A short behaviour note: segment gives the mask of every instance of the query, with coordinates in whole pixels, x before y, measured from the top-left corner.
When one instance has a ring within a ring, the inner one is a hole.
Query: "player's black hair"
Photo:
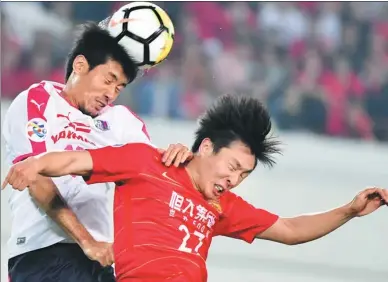
[[[203,139],[208,138],[213,142],[215,154],[223,147],[228,147],[233,141],[242,141],[245,145],[249,147],[251,151],[260,162],[270,167],[276,163],[272,157],[276,153],[280,153],[278,146],[280,143],[272,137],[270,137],[271,126],[271,122],[269,114],[265,108],[259,100],[251,97],[241,96],[224,95],[218,99],[212,107],[208,109],[205,113],[199,120],[199,127],[195,134],[195,141],[192,147],[192,152],[197,152]]]
[[[138,72],[138,68],[134,60],[116,40],[115,38],[110,35],[108,31],[95,23],[90,22],[85,24],[81,25],[81,33],[76,39],[73,47],[68,56],[66,66],[66,72],[65,81],[67,82],[73,70],[73,60],[79,55],[83,55],[87,60],[91,70],[97,66],[105,63],[110,59],[120,63],[127,78],[131,83],[136,77]]]

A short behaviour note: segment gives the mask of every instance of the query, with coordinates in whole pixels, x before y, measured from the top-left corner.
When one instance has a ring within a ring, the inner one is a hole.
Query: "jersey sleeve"
[[[120,182],[128,180],[137,176],[144,171],[152,164],[150,163],[158,160],[158,156],[157,151],[148,144],[140,143],[132,143],[117,147],[112,146],[96,149],[87,150],[91,155],[93,163],[93,168],[90,176],[83,179],[89,184],[111,182]]]
[[[240,197],[230,192],[228,194],[221,198],[221,204],[223,211],[219,221],[215,226],[214,237],[219,235],[233,238],[243,240],[249,243],[252,243],[256,236],[258,234],[266,230],[274,224],[278,220],[279,216],[262,209],[257,208],[247,202]]]
[[[4,118],[4,122],[2,128],[2,133],[6,147],[6,162],[9,164],[15,163],[28,157],[33,155],[42,153],[46,151],[45,145],[39,144],[43,142],[35,142],[28,136],[27,127],[28,120],[37,119],[41,122],[44,127],[47,119],[36,109],[29,104],[28,99],[31,98],[31,91],[24,91],[17,96],[12,102],[7,111]]]
[[[47,120],[44,113],[50,96],[41,84],[37,84],[32,86],[27,90],[20,93],[12,102],[5,115],[2,129],[2,133],[5,143],[5,159],[8,166],[23,160],[31,156],[38,155],[47,151],[46,146],[44,132],[41,138],[37,135],[31,136],[27,126],[32,122],[36,122],[37,126],[41,126],[41,130],[47,130]],[[52,179],[57,186],[62,196],[66,199],[73,194],[72,186],[68,184],[81,181],[85,184],[80,176],[75,179],[71,176],[64,176]]]

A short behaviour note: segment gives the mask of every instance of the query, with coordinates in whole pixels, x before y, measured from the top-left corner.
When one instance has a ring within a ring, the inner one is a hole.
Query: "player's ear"
[[[89,65],[87,59],[82,55],[77,55],[73,62],[73,72],[78,75],[82,75],[88,73],[89,69]]]
[[[200,156],[209,156],[213,154],[213,142],[208,138],[204,138],[201,143],[199,147],[198,152]]]

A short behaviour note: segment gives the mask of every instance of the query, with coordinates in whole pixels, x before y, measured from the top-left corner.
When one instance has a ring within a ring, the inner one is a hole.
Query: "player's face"
[[[227,147],[222,148],[218,153],[214,153],[212,142],[208,139],[204,139],[200,147],[199,154],[200,158],[199,169],[199,174],[200,176],[197,184],[205,198],[209,200],[215,200],[224,192],[238,186],[250,173],[254,169],[256,160],[255,157],[244,143],[237,141],[233,142]]]
[[[81,62],[88,68],[79,71],[78,76],[77,86],[82,94],[79,97],[78,105],[81,111],[94,117],[98,115],[103,108],[114,101],[118,96],[121,90],[124,89],[128,81],[124,73],[121,65],[117,62],[112,60],[109,60],[104,64],[99,65],[89,71],[89,66],[87,62]],[[83,56],[79,56],[81,61],[85,59]],[[78,56],[75,61],[75,65],[77,62]],[[74,70],[77,75],[76,69]]]

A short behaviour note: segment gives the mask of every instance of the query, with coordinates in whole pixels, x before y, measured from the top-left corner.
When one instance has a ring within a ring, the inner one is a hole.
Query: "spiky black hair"
[[[80,26],[81,30],[80,35],[76,39],[73,47],[68,56],[66,66],[66,72],[65,81],[68,80],[73,70],[73,60],[79,55],[83,55],[87,60],[91,70],[97,66],[105,63],[110,59],[120,63],[127,78],[131,82],[136,78],[138,71],[138,67],[133,59],[117,41],[114,37],[111,36],[107,30],[93,22],[89,22]]]
[[[228,147],[233,141],[242,141],[245,145],[249,147],[253,155],[263,164],[272,167],[275,163],[273,155],[282,151],[277,146],[281,143],[269,135],[272,127],[269,114],[265,108],[259,100],[251,97],[241,96],[224,95],[217,100],[212,107],[208,109],[205,113],[199,120],[199,127],[195,134],[195,141],[192,147],[192,152],[197,152],[203,139],[208,138],[213,142],[215,154],[223,147]]]

